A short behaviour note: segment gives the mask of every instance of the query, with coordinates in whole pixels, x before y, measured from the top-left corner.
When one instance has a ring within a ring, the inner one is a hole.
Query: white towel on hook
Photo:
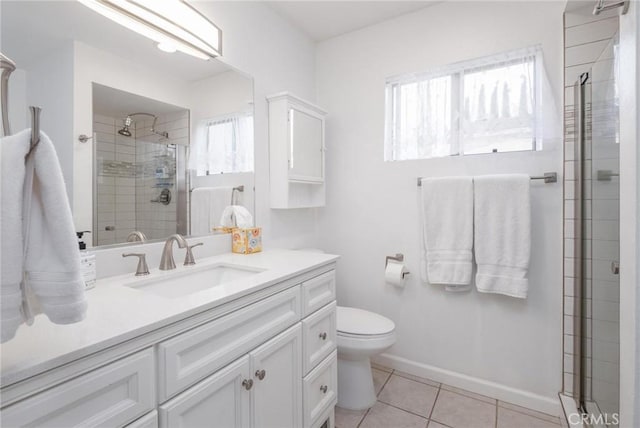
[[[477,265],[476,286],[479,292],[502,294],[519,298],[527,298],[528,281],[526,277],[529,265],[531,241],[531,222],[530,177],[522,174],[511,174],[509,175],[493,175],[476,177],[474,182],[475,228],[475,256]]]
[[[446,177],[444,178],[425,178],[421,179],[422,191],[422,237],[424,253],[422,262],[427,265],[422,271],[429,283],[446,285],[447,291],[466,291],[470,289],[472,273],[473,221],[473,177]]]
[[[1,197],[2,231],[1,312],[2,325],[0,342],[4,342],[13,338],[18,327],[24,322],[30,323],[34,312],[39,309],[55,324],[68,324],[81,321],[85,316],[87,308],[84,283],[80,273],[80,258],[71,211],[58,158],[52,143],[44,133],[40,133],[40,143],[30,158],[35,168],[32,187],[24,187],[27,167],[23,158],[30,148],[31,130],[25,130],[17,134],[3,138],[0,142],[2,153],[2,193]],[[30,215],[23,220],[23,206],[30,203]]]

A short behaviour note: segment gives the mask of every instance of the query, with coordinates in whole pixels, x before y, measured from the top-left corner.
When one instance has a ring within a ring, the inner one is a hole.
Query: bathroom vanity
[[[155,270],[147,277],[135,277],[131,274],[99,280],[95,289],[88,292],[89,311],[85,322],[66,326],[54,325],[42,316],[37,317],[34,326],[20,328],[15,339],[2,345],[2,404],[1,415],[3,426],[65,426],[194,427],[209,426],[232,427],[333,427],[333,413],[337,395],[335,264],[337,256],[289,251],[270,251],[249,256],[227,254],[201,260],[197,265],[166,272]]]

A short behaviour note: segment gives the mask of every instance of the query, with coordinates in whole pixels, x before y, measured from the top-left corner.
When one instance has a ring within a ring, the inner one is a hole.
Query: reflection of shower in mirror
[[[118,130],[118,134],[129,137],[133,136],[129,129],[133,122],[132,116],[138,115],[142,115],[149,116],[153,118],[153,122],[150,128],[151,133],[158,135],[162,137],[161,142],[163,138],[164,139],[168,139],[169,135],[167,131],[156,131],[156,125],[158,117],[152,114],[143,112],[138,112],[134,113],[128,114],[124,120],[124,125],[122,129]]]

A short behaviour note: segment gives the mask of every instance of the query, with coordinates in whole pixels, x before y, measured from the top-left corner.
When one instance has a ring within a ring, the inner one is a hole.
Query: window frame
[[[485,154],[498,153],[497,148],[491,152],[465,153],[464,146],[462,113],[464,104],[464,78],[466,74],[507,67],[511,65],[531,62],[532,104],[532,129],[531,148],[498,152],[500,153],[527,152],[541,150],[540,142],[537,137],[538,121],[541,117],[540,111],[541,77],[540,69],[543,65],[541,48],[539,45],[505,52],[476,59],[457,63],[435,69],[427,72],[403,74],[386,79],[385,86],[385,127],[384,162],[393,162],[407,160],[420,160],[454,156],[471,156]],[[440,156],[419,156],[403,159],[399,159],[398,151],[399,125],[402,112],[399,96],[400,89],[403,85],[414,84],[447,76],[451,77],[451,92],[450,96],[451,110],[450,125],[451,123],[450,150],[448,155]]]

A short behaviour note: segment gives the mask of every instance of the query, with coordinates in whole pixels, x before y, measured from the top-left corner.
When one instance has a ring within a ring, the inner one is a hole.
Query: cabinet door
[[[160,428],[187,428],[215,426],[229,428],[250,428],[250,403],[251,385],[247,390],[245,381],[251,381],[250,364],[249,356],[245,356],[217,372],[160,407]]]
[[[302,427],[302,359],[301,355],[302,343],[301,326],[297,324],[250,353],[252,373],[254,382],[254,393],[252,406],[253,426],[263,428]]]
[[[289,163],[289,178],[291,181],[314,182],[322,182],[324,179],[324,152],[323,119],[302,108],[294,107],[289,108],[289,142],[290,146]]]

